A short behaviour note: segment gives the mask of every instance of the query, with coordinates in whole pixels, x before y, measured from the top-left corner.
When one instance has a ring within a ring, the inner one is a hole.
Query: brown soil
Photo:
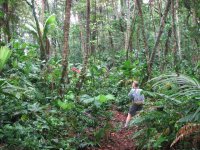
[[[114,115],[114,119],[110,121],[110,122],[114,128],[116,127],[120,128],[118,130],[114,130],[109,133],[109,136],[102,140],[100,144],[100,147],[96,148],[88,148],[88,150],[134,150],[136,149],[134,144],[134,140],[131,137],[136,129],[137,128],[131,127],[130,127],[126,129],[122,129],[122,125],[123,126],[126,119],[126,115],[124,113],[117,111],[113,111]]]

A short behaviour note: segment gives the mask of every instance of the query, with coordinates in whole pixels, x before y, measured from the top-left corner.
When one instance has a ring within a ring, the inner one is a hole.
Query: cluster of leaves
[[[74,149],[97,145],[111,127],[109,123],[112,113],[106,110],[111,108],[113,104],[117,105],[117,108],[123,111],[127,110],[128,99],[127,94],[133,80],[137,80],[142,81],[145,76],[144,70],[147,66],[138,60],[132,62],[123,60],[125,53],[117,53],[112,59],[111,57],[95,58],[91,57],[89,67],[87,71],[83,87],[81,91],[76,91],[75,87],[78,79],[81,68],[81,64],[69,64],[69,71],[70,85],[63,98],[59,97],[57,91],[59,84],[61,73],[61,67],[59,58],[50,58],[47,64],[49,66],[41,70],[40,66],[41,64],[36,49],[39,47],[26,43],[22,43],[19,41],[13,41],[12,46],[12,54],[6,66],[5,65],[11,53],[8,48],[3,48],[0,58],[1,62],[1,70],[4,66],[4,70],[1,73],[2,78],[0,81],[0,110],[1,114],[0,133],[0,141],[5,149],[59,149]],[[134,138],[138,140],[138,147],[142,149],[158,149],[173,146],[178,146],[184,148],[192,145],[180,144],[190,140],[197,141],[199,130],[200,105],[199,102],[199,82],[184,75],[168,75],[158,77],[151,81],[154,83],[152,87],[146,87],[152,89],[144,93],[150,98],[140,116],[133,120],[132,124],[140,126],[138,132],[134,134]],[[191,132],[185,132],[189,128]],[[199,145],[194,143],[195,148]],[[23,50],[27,50],[25,55]],[[195,124],[187,124],[191,122]]]
[[[45,68],[42,71],[40,67],[41,62],[38,57],[36,49],[39,47],[26,43],[22,43],[19,41],[13,41],[12,46],[12,54],[9,60],[10,50],[6,48],[2,48],[1,63],[3,70],[1,73],[0,88],[0,111],[1,115],[0,130],[0,142],[3,149],[74,149],[97,145],[105,135],[107,130],[111,127],[108,122],[109,118],[112,116],[112,112],[106,111],[115,98],[112,94],[108,94],[107,90],[99,90],[100,86],[90,86],[97,83],[100,78],[103,84],[105,84],[101,76],[105,73],[104,67],[92,66],[88,69],[86,79],[83,90],[79,92],[78,97],[74,86],[78,78],[78,69],[74,72],[74,69],[70,70],[69,75],[71,81],[71,85],[63,98],[59,98],[57,90],[60,79],[61,67],[58,62],[61,61],[51,58],[48,63],[49,67]],[[69,69],[73,67],[71,63]],[[82,66],[77,65],[79,69]],[[5,64],[8,59],[7,65]]]

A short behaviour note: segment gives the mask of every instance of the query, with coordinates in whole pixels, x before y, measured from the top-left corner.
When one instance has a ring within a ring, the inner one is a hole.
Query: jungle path
[[[111,131],[108,136],[108,137],[102,140],[100,144],[100,147],[96,148],[89,148],[89,150],[135,150],[136,148],[134,144],[135,143],[133,139],[131,138],[133,134],[136,129],[135,127],[130,127],[126,129],[122,129],[122,127],[126,119],[126,114],[123,113],[119,111],[113,110],[113,118],[110,122],[114,129],[114,131]]]

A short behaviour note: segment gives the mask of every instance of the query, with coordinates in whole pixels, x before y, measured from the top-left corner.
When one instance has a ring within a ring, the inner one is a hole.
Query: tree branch
[[[27,1],[29,0],[25,0],[25,1],[32,9],[33,5],[29,2]]]

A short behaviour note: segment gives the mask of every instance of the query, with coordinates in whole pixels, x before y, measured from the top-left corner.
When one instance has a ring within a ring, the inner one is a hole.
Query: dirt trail
[[[134,140],[131,139],[131,137],[133,133],[136,129],[133,127],[126,129],[121,129],[122,124],[124,123],[126,119],[126,115],[121,112],[115,111],[113,111],[114,115],[113,120],[111,120],[111,124],[112,124],[114,128],[117,127],[119,127],[119,130],[111,132],[108,138],[102,141],[99,148],[92,148],[89,150],[134,150],[136,149],[134,144]]]

